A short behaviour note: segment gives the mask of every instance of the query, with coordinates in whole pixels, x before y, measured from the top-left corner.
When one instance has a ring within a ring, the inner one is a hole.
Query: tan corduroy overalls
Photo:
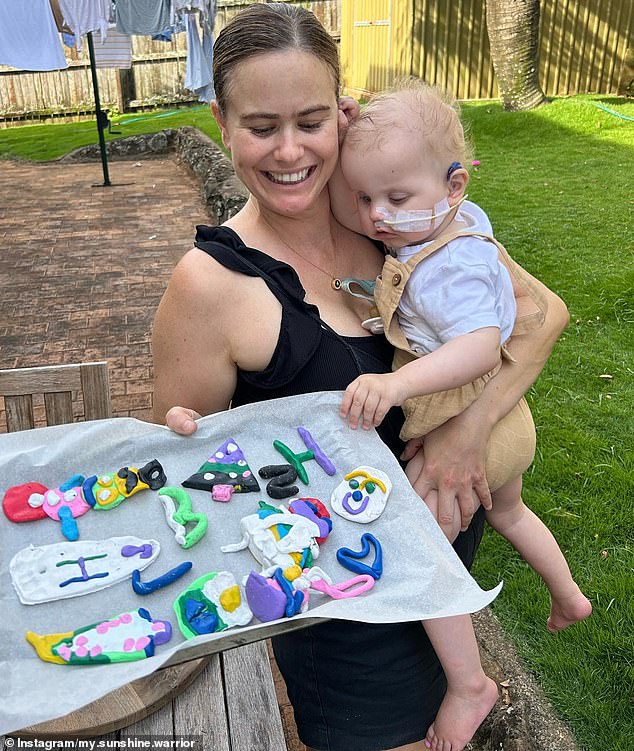
[[[387,257],[375,288],[375,302],[382,320],[386,337],[396,348],[393,365],[396,369],[422,355],[412,351],[399,325],[397,311],[400,300],[412,272],[420,262],[455,239],[467,236],[481,237],[495,244],[502,261],[509,271],[513,280],[526,292],[537,308],[534,312],[517,317],[512,334],[519,335],[543,325],[547,309],[547,301],[544,293],[529,274],[511,259],[503,246],[491,236],[474,231],[460,231],[441,236],[403,263],[391,256]],[[494,428],[487,447],[486,473],[490,490],[496,490],[510,480],[521,475],[531,464],[535,451],[535,428],[527,402],[523,398]],[[465,409],[480,396],[487,381],[498,371],[499,367],[465,386],[407,400],[403,406],[406,420],[400,435],[403,440],[423,436]],[[506,359],[514,360],[503,347],[502,354]]]

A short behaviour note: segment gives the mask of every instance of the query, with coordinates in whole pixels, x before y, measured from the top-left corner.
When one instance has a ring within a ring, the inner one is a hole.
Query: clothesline
[[[187,33],[187,57],[184,87],[197,95],[200,102],[210,102],[214,97],[212,66],[213,31],[216,11],[216,0],[31,0],[27,3],[22,0],[3,0],[0,4],[0,64],[31,71],[44,71],[65,69],[69,67],[63,50],[61,33],[65,44],[81,49],[82,37],[92,31],[94,40],[94,65],[101,68],[130,68],[132,61],[131,35],[151,36],[155,39],[169,41],[174,33]]]

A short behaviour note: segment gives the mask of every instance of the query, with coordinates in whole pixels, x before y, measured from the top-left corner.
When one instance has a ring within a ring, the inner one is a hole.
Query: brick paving
[[[137,162],[114,162],[109,165],[112,187],[104,188],[101,164],[63,165],[0,161],[0,369],[106,359],[109,366],[114,415],[150,419],[152,405],[150,335],[154,314],[175,263],[191,247],[196,224],[208,222],[195,177],[170,158]]]
[[[154,314],[175,264],[192,245],[196,224],[208,222],[196,177],[171,158],[133,162],[115,162],[108,164],[112,188],[94,187],[103,185],[101,163],[72,165],[0,161],[0,369],[104,360],[108,361],[114,415],[151,419],[152,395],[151,328]],[[274,661],[272,667],[289,751],[304,751],[304,745],[299,742],[285,688]],[[34,409],[37,424],[44,424],[42,403],[35,400]],[[0,433],[6,430],[3,401],[0,396]],[[82,419],[81,404],[77,404],[77,419]]]

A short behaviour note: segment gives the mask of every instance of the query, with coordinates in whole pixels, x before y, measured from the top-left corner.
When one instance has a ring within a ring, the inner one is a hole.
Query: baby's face
[[[374,134],[361,134],[352,141],[345,140],[341,155],[341,168],[350,187],[356,195],[364,234],[378,240],[395,249],[424,242],[434,232],[434,228],[412,232],[399,231],[393,227],[389,228],[382,222],[387,212],[432,210],[438,202],[450,194],[445,170],[439,167],[435,160],[426,160],[417,135],[397,128],[378,146]]]

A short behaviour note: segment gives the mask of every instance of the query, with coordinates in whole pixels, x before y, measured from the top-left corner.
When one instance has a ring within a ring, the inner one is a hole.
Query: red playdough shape
[[[29,505],[28,500],[30,496],[36,493],[42,495],[47,492],[49,488],[37,482],[29,482],[24,484],[12,487],[7,490],[4,496],[2,503],[3,510],[8,519],[15,523],[33,521],[48,517],[41,505],[37,507],[33,507]]]

